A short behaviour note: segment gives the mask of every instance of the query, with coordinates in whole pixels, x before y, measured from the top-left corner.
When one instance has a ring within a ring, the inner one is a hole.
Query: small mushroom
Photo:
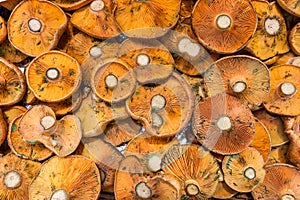
[[[192,120],[192,124],[193,130],[199,142],[212,151],[216,153],[226,155],[235,154],[240,152],[247,148],[252,141],[255,133],[255,122],[254,117],[249,108],[239,102],[237,98],[228,95],[222,94],[218,95],[204,99],[203,102],[199,102],[194,111],[194,115]]]
[[[82,156],[73,155],[65,158],[53,157],[45,162],[43,164],[39,172],[35,178],[31,181],[29,188],[29,199],[32,200],[48,199],[51,200],[69,200],[67,199],[80,200],[84,199],[89,200],[95,200],[99,197],[101,189],[101,177],[98,169],[95,163],[89,159]]]
[[[15,7],[8,21],[8,37],[10,41],[14,47],[22,52],[27,55],[35,57],[56,47],[57,44],[67,25],[67,18],[64,12],[56,5],[48,1],[40,1],[31,0],[27,1],[23,1]]]
[[[0,106],[7,106],[15,104],[22,100],[23,96],[25,95],[26,89],[26,85],[25,78],[23,74],[20,69],[13,64],[0,57]]]
[[[248,148],[241,152],[242,153],[226,156],[223,160],[222,164],[222,168],[224,175],[224,179],[227,184],[233,189],[240,192],[250,192],[261,183],[263,182],[265,176],[264,163],[265,163],[262,156],[259,151],[252,147],[248,147]]]
[[[4,58],[6,60],[13,63],[19,63],[26,59],[28,56],[24,54],[18,50],[6,39],[3,43],[0,44],[0,56]]]
[[[270,67],[270,77],[271,77],[270,81],[271,85],[270,90],[270,94],[264,101],[264,106],[269,112],[280,115],[291,116],[295,116],[300,114],[300,109],[299,111],[298,106],[300,103],[300,92],[299,94],[300,86],[300,81],[298,77],[300,74],[300,67],[292,65],[282,65],[278,66]]]
[[[275,1],[269,3],[268,1],[260,0],[253,0],[251,2],[255,9],[257,14],[258,19],[258,23],[257,28],[254,35],[250,40],[245,49],[255,56],[262,60],[265,60],[277,55],[277,54],[281,54],[285,53],[289,51],[289,46],[287,40],[287,34],[288,36],[285,20],[281,12],[279,7]]]
[[[5,140],[7,135],[7,124],[2,111],[0,108],[0,147]]]
[[[0,177],[0,195],[1,199],[10,200],[28,200],[29,198],[28,188],[31,181],[36,175],[41,165],[39,162],[32,161],[30,160],[22,159],[18,157],[13,154],[9,154],[0,158],[0,172],[1,170]]]
[[[300,173],[299,169],[293,166],[285,164],[273,164],[265,167],[266,173],[264,181],[255,188],[254,188],[252,192],[252,196],[256,199],[264,199],[271,200],[275,199],[288,200],[298,200],[300,196]]]
[[[300,6],[299,1],[295,0],[277,0],[277,2],[281,7],[282,8],[289,13],[297,17],[300,17]]]
[[[292,29],[289,33],[289,44],[291,48],[295,54],[300,55],[300,44],[299,46],[300,40],[300,23],[297,23]],[[299,17],[300,15],[300,8],[299,10]]]
[[[270,153],[268,163],[267,161],[266,165],[271,165],[277,163],[283,163],[287,164],[289,163],[288,158],[288,152],[289,144],[283,144],[283,145],[276,147],[272,148],[272,149]]]
[[[74,93],[79,87],[81,83],[82,75],[79,63],[73,58],[67,54],[62,52],[56,51],[50,51],[40,55],[33,60],[29,65],[26,71],[26,76],[27,82],[29,89],[33,91],[34,95],[40,100],[46,102],[59,102],[71,97]]]
[[[269,95],[270,81],[270,76],[268,68],[259,60],[255,58],[250,56],[240,55],[230,56],[217,60],[214,64],[209,67],[205,73],[204,78],[204,82],[210,95],[213,96],[225,92],[229,94],[238,98],[243,104],[247,105],[250,109],[254,110],[258,108],[267,97]]]
[[[22,106],[13,106],[11,107],[6,107],[2,108],[2,109],[4,116],[5,119],[8,125],[9,124],[16,118],[19,117],[19,116],[27,111],[27,108]]]
[[[6,40],[7,32],[6,22],[5,21],[3,17],[1,15],[0,18],[0,44],[4,41]]]
[[[249,1],[237,0],[231,0],[227,1],[219,0],[212,1],[202,0],[198,0],[194,8],[192,16],[192,25],[195,32],[201,44],[202,44],[209,49],[219,53],[227,54],[236,52],[244,47],[253,35],[256,29],[257,23],[257,19],[255,11],[252,5]]]
[[[49,0],[54,3],[63,9],[63,10],[68,11],[76,10],[91,2],[93,0],[75,0],[77,1],[73,0],[69,1],[69,0],[66,1],[62,0]]]

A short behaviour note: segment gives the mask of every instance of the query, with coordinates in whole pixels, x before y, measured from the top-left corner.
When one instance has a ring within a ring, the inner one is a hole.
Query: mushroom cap
[[[51,0],[49,1],[53,2],[60,7],[66,11],[69,11],[76,10],[91,2],[93,0],[69,0],[65,1],[59,0]]]
[[[152,0],[146,3],[142,0],[137,1],[125,0],[116,0],[117,5],[114,15],[117,22],[120,28],[124,34],[130,37],[147,38],[154,38],[159,37],[167,33],[167,29],[172,28],[176,24],[179,17],[179,13],[181,2],[180,0],[167,0],[163,1],[156,0]]]
[[[8,21],[8,37],[13,46],[25,54],[33,57],[37,56],[54,48],[57,44],[67,25],[67,18],[64,12],[56,5],[48,1],[43,0],[39,1],[30,0],[28,1],[23,1],[15,7]]]
[[[7,107],[2,108],[2,109],[4,116],[5,119],[8,125],[9,124],[16,118],[19,117],[19,116],[27,111],[27,108],[22,106],[18,106],[19,105],[15,106]]]
[[[13,63],[19,63],[26,59],[28,56],[24,54],[15,48],[9,41],[10,40],[6,40],[1,43],[0,46],[0,56],[4,58],[6,60]]]
[[[90,4],[77,10],[72,14],[71,21],[74,26],[83,32],[95,38],[104,39],[112,37],[117,36],[120,32],[119,28],[113,15],[116,5],[114,1],[110,0],[95,0]],[[98,7],[94,8],[94,4],[99,4]]]
[[[253,139],[255,132],[255,121],[250,109],[240,102],[237,98],[224,94],[220,94],[215,96],[204,99],[203,102],[199,102],[195,109],[193,118],[192,123],[193,130],[199,142],[212,151],[221,154],[225,155],[238,153],[246,149]]]
[[[237,0],[231,0],[227,1],[219,0],[214,1],[202,0],[198,0],[194,8],[192,16],[192,25],[195,32],[201,44],[202,44],[209,49],[224,54],[233,53],[243,48],[249,40],[253,35],[256,29],[257,25],[257,19],[255,11],[252,5],[249,1]]]
[[[168,151],[165,155],[162,160],[162,168],[165,173],[174,175],[183,185],[182,192],[188,195],[188,191],[184,192],[190,184],[194,186],[198,189],[198,193],[194,195],[194,199],[203,199],[211,197],[215,191],[217,187],[219,175],[218,171],[220,170],[217,162],[211,154],[206,150],[202,147],[198,145],[173,145]],[[193,194],[189,196],[193,199]]]
[[[270,76],[269,71],[266,65],[259,60],[253,57],[244,55],[236,55],[234,56],[230,56],[217,60],[214,64],[209,67],[205,73],[204,78],[204,83],[206,84],[209,94],[212,96],[225,92],[229,94],[238,98],[243,104],[247,105],[250,109],[254,109],[260,106],[269,94],[270,82]],[[244,84],[244,88],[239,88],[237,84]]]
[[[300,67],[293,65],[280,65],[278,66],[274,66],[270,68],[270,84],[271,82],[270,92],[269,96],[264,100],[264,106],[269,112],[280,115],[291,116],[295,116],[300,114],[300,110],[297,108],[300,103],[300,79],[298,78],[300,75]]]
[[[5,41],[7,34],[7,30],[6,23],[3,17],[1,15],[0,18],[0,44],[4,41]]]
[[[100,173],[95,163],[91,160],[85,157],[76,155],[72,155],[64,158],[61,158],[56,156],[44,162],[40,169],[39,173],[37,175],[32,181],[29,187],[29,200],[47,199],[53,195],[56,191],[63,190],[68,194],[66,195],[73,198],[71,199],[78,200],[84,199],[89,200],[94,200],[98,198],[100,194],[101,188],[101,180]]]
[[[2,6],[7,9],[11,11],[12,9],[13,11],[13,8],[22,0],[1,0],[0,2],[0,6]]]
[[[19,124],[23,114],[21,114],[21,115],[13,120],[9,125],[9,130],[7,138],[8,144],[13,153],[22,158],[23,158],[36,161],[42,161],[48,158],[52,155],[52,151],[46,148],[43,144],[38,142],[39,143],[32,144],[24,141],[21,134],[20,134],[18,130]]]
[[[25,94],[26,90],[26,85],[25,78],[23,74],[20,69],[13,64],[0,57],[0,106],[7,106],[15,104],[21,100]]]
[[[6,121],[4,117],[4,115],[1,109],[0,110],[0,147],[1,145],[5,140],[7,135],[7,125]]]
[[[227,199],[231,198],[238,193],[238,192],[232,189],[227,185],[225,181],[219,181],[217,187],[217,188],[214,194],[213,193],[213,198],[222,199]]]
[[[262,199],[262,198],[267,200],[280,199],[286,195],[291,195],[289,196],[294,197],[295,200],[299,200],[300,194],[300,173],[299,168],[290,165],[284,164],[274,164],[265,167],[266,173],[264,181],[255,188],[252,192],[252,196],[256,199]]]
[[[268,1],[260,0],[252,0],[251,3],[254,7],[257,13],[258,23],[257,28],[253,36],[248,43],[245,49],[255,56],[262,60],[268,59],[276,55],[285,53],[289,51],[289,46],[287,40],[287,36],[288,34],[286,25],[285,20],[281,12],[279,7],[275,1],[269,3]]]
[[[27,82],[29,89],[33,91],[34,95],[40,100],[46,102],[57,102],[62,101],[72,96],[72,95],[79,87],[81,83],[82,75],[79,63],[73,58],[67,54],[62,52],[56,51],[50,51],[40,55],[33,60],[29,65],[26,71]]]
[[[300,44],[299,46],[300,40],[300,32],[299,34],[300,30],[300,23],[297,23],[292,29],[289,33],[289,44],[291,48],[295,54],[300,55]],[[300,6],[299,8],[299,17],[300,15]]]
[[[248,147],[248,148],[238,154],[230,155],[225,157],[222,162],[222,168],[224,175],[224,179],[226,183],[230,187],[235,190],[241,192],[250,192],[262,182],[263,182],[265,176],[264,163],[265,163],[262,156],[259,151],[252,147]]]
[[[284,144],[282,145],[277,147],[273,147],[270,153],[268,161],[266,164],[267,165],[271,165],[277,163],[283,163],[287,164],[289,163],[288,158],[288,154],[289,144]]]
[[[282,8],[289,13],[297,17],[300,17],[300,6],[298,1],[296,0],[277,0],[277,2],[281,7]]]
[[[0,195],[1,199],[18,200],[24,200],[29,199],[29,195],[28,191],[29,185],[32,180],[36,175],[41,165],[39,162],[32,161],[30,160],[22,159],[13,154],[7,154],[6,156],[0,157],[0,172],[1,170],[0,179]],[[6,183],[5,184],[5,180],[10,182]],[[10,178],[10,180],[6,180]]]
[[[194,103],[193,95],[189,86],[183,78],[178,74],[175,71],[165,82],[159,85],[151,86],[138,86],[135,92],[126,102],[126,109],[132,118],[140,121],[146,128],[149,133],[153,134],[159,137],[171,137],[182,131],[187,124],[191,117],[193,111]]]

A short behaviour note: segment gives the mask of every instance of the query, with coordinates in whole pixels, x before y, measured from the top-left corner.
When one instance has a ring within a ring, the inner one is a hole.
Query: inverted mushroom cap
[[[4,42],[0,44],[0,50],[1,48],[0,55],[0,56],[4,58],[6,60],[13,63],[19,63],[26,59],[28,56],[24,54],[20,51],[15,48],[9,41],[10,40],[5,40]]]
[[[291,48],[295,54],[300,55],[300,44],[299,46],[300,40],[300,23],[299,23],[295,25],[292,29],[289,34],[289,44]],[[299,9],[299,16],[300,14],[300,7]]]
[[[254,33],[256,29],[257,23],[257,19],[255,11],[252,5],[249,1],[237,0],[226,0],[228,1],[220,0],[213,1],[203,0],[198,0],[194,8],[192,16],[192,25],[196,35],[201,43],[209,49],[215,51],[219,53],[233,53],[243,48]]]
[[[25,78],[23,74],[20,69],[13,64],[0,57],[0,106],[7,106],[15,104],[21,100],[25,94],[26,90],[26,85]]]
[[[0,108],[0,147],[1,145],[5,140],[7,135],[7,124],[2,111]]]
[[[239,102],[239,100],[234,97],[227,95],[223,94],[219,94],[219,95],[204,99],[204,102],[199,102],[194,111],[193,121],[192,127],[195,134],[199,142],[212,151],[221,154],[225,155],[238,153],[246,149],[253,139],[255,132],[255,123],[253,115],[250,109],[244,105]]]
[[[65,1],[61,0],[50,0],[50,1],[55,3],[55,4],[59,6],[66,11],[76,10],[92,1],[93,0],[69,0]]]
[[[70,97],[79,87],[81,82],[82,76],[80,66],[78,62],[73,58],[67,54],[62,52],[56,51],[51,51],[40,55],[33,60],[29,65],[26,71],[26,77],[28,86],[33,92],[36,97],[40,100],[46,102],[58,102],[66,99]]]
[[[270,90],[270,94],[264,101],[264,106],[269,112],[280,115],[295,116],[300,114],[300,110],[298,109],[298,105],[300,105],[300,79],[298,78],[300,74],[300,67],[292,65],[281,65],[270,68],[270,75],[271,79],[270,81],[271,85]]]
[[[40,1],[30,0],[28,1],[23,1],[15,7],[8,21],[8,37],[11,43],[19,50],[25,54],[29,55],[34,57],[39,55],[54,48],[57,44],[66,27],[67,23],[67,18],[64,12],[56,5],[48,1],[42,0]]]
[[[80,200],[84,199],[89,200],[96,200],[100,194],[101,188],[101,179],[99,171],[95,163],[89,159],[82,156],[73,155],[65,158],[54,157],[44,162],[38,174],[32,181],[29,187],[29,199],[32,200],[49,199],[53,200],[55,199],[66,200],[71,198],[75,200]]]
[[[257,109],[267,97],[269,93],[270,83],[270,76],[268,68],[259,60],[253,57],[242,55],[235,56],[230,56],[217,60],[214,64],[209,67],[205,73],[204,77],[204,81],[207,87],[208,91],[211,96],[225,92],[229,94],[238,98],[242,103],[246,105],[251,109]]]
[[[6,39],[7,33],[6,23],[4,19],[2,19],[4,18],[0,16],[0,44]]]
[[[296,0],[277,0],[277,2],[284,10],[293,15],[297,17],[300,17],[300,6],[298,1]]]
[[[299,169],[293,166],[285,164],[275,164],[265,167],[266,173],[264,181],[257,187],[252,191],[252,196],[256,199],[272,200],[276,199],[287,200],[300,200],[300,173]]]

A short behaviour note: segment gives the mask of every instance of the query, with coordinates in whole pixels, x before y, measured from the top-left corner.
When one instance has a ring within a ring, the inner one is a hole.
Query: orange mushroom
[[[10,40],[5,40],[4,42],[0,44],[0,56],[2,57],[6,60],[13,63],[19,63],[26,59],[28,56],[24,54],[15,48],[9,41]]]
[[[37,56],[54,48],[57,44],[61,36],[66,28],[67,22],[67,18],[64,12],[56,5],[48,1],[43,1],[29,0],[27,1],[23,1],[15,7],[8,21],[8,37],[13,46],[25,54],[33,57]]]
[[[7,34],[7,30],[6,23],[2,16],[0,16],[0,44],[4,41],[5,41]]]
[[[289,44],[291,48],[295,54],[300,55],[300,44],[299,46],[300,40],[300,23],[299,23],[295,25],[289,33]],[[300,15],[300,8],[299,10],[299,17]]]
[[[40,100],[46,102],[57,102],[62,101],[72,96],[72,95],[79,87],[81,83],[82,76],[80,66],[78,62],[73,58],[67,54],[62,52],[56,51],[50,51],[40,55],[33,60],[29,65],[26,71],[26,76],[27,82],[29,89],[33,91],[34,95]]]
[[[2,110],[0,108],[0,147],[5,140],[7,135],[7,124],[4,117]]]
[[[50,1],[55,3],[55,4],[59,6],[66,11],[70,11],[79,9],[80,8],[92,1],[93,0],[66,0],[68,1],[64,0],[50,0]]]
[[[241,102],[249,107],[249,108],[254,110],[258,108],[267,97],[269,95],[270,81],[270,76],[268,68],[259,60],[253,57],[242,55],[238,55],[232,56],[225,57],[216,61],[213,65],[206,70],[204,77],[204,82],[210,95],[213,96],[225,92],[229,94],[238,98]]]
[[[270,153],[268,163],[267,161],[266,165],[269,165],[277,163],[283,163],[287,164],[289,163],[288,158],[288,152],[289,144],[283,144],[283,145],[276,147],[272,148],[272,149]]]
[[[35,162],[30,160],[22,159],[18,157],[13,154],[9,154],[0,158],[0,198],[4,200],[29,200],[29,193],[28,191],[29,185],[32,180],[36,175],[41,165],[39,162]]]
[[[44,162],[39,172],[35,178],[31,181],[29,188],[29,199],[32,200],[48,199],[53,200],[66,200],[71,199],[76,200],[80,200],[84,199],[89,200],[95,200],[99,197],[101,189],[101,177],[98,169],[95,163],[89,159],[82,156],[73,155],[65,158],[54,157]]]
[[[231,198],[238,193],[238,192],[230,188],[225,182],[226,181],[219,181],[217,187],[217,188],[214,194],[213,193],[213,198],[222,199],[229,199]]]
[[[300,17],[300,6],[299,1],[295,0],[277,0],[277,2],[284,10],[293,15],[297,17]]]
[[[8,125],[9,124],[16,118],[19,117],[19,116],[27,111],[27,108],[22,106],[14,106],[10,107],[4,107],[2,111],[3,111],[4,117]]]
[[[23,96],[25,95],[26,89],[25,77],[24,76],[20,69],[13,64],[0,57],[0,106],[7,106],[15,104],[22,100]]]
[[[194,111],[194,115],[192,120],[192,124],[193,130],[199,142],[212,151],[216,153],[226,155],[235,154],[240,152],[247,148],[253,139],[255,132],[255,121],[250,109],[244,105],[240,103],[238,99],[234,97],[224,94],[220,94],[203,100],[203,102],[199,102]]]
[[[192,16],[192,25],[195,32],[201,44],[202,44],[209,49],[219,53],[227,54],[229,53],[233,53],[242,49],[253,35],[256,29],[257,23],[257,17],[254,9],[252,5],[249,1],[239,0],[230,0],[226,1],[220,0],[211,1],[205,0],[198,0],[194,8]]]

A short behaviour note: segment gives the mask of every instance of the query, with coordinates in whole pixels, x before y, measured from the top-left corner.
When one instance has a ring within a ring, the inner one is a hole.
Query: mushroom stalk
[[[139,183],[138,183],[135,190],[138,197],[143,199],[147,199],[150,198],[152,193],[151,188],[148,188],[150,187],[145,184],[147,183],[141,182]]]
[[[21,184],[21,180],[22,178],[20,174],[16,171],[11,171],[7,173],[4,177],[4,184],[7,188],[12,189],[18,188]]]
[[[188,195],[190,196],[194,196],[198,194],[199,194],[200,190],[197,182],[193,180],[189,180],[185,182],[185,189]]]
[[[68,194],[64,189],[59,189],[61,190],[57,190],[54,192],[53,193],[50,200],[67,200],[69,199],[69,195]]]
[[[285,196],[284,194],[281,198],[281,200],[295,200],[295,199],[292,195],[286,194]]]

